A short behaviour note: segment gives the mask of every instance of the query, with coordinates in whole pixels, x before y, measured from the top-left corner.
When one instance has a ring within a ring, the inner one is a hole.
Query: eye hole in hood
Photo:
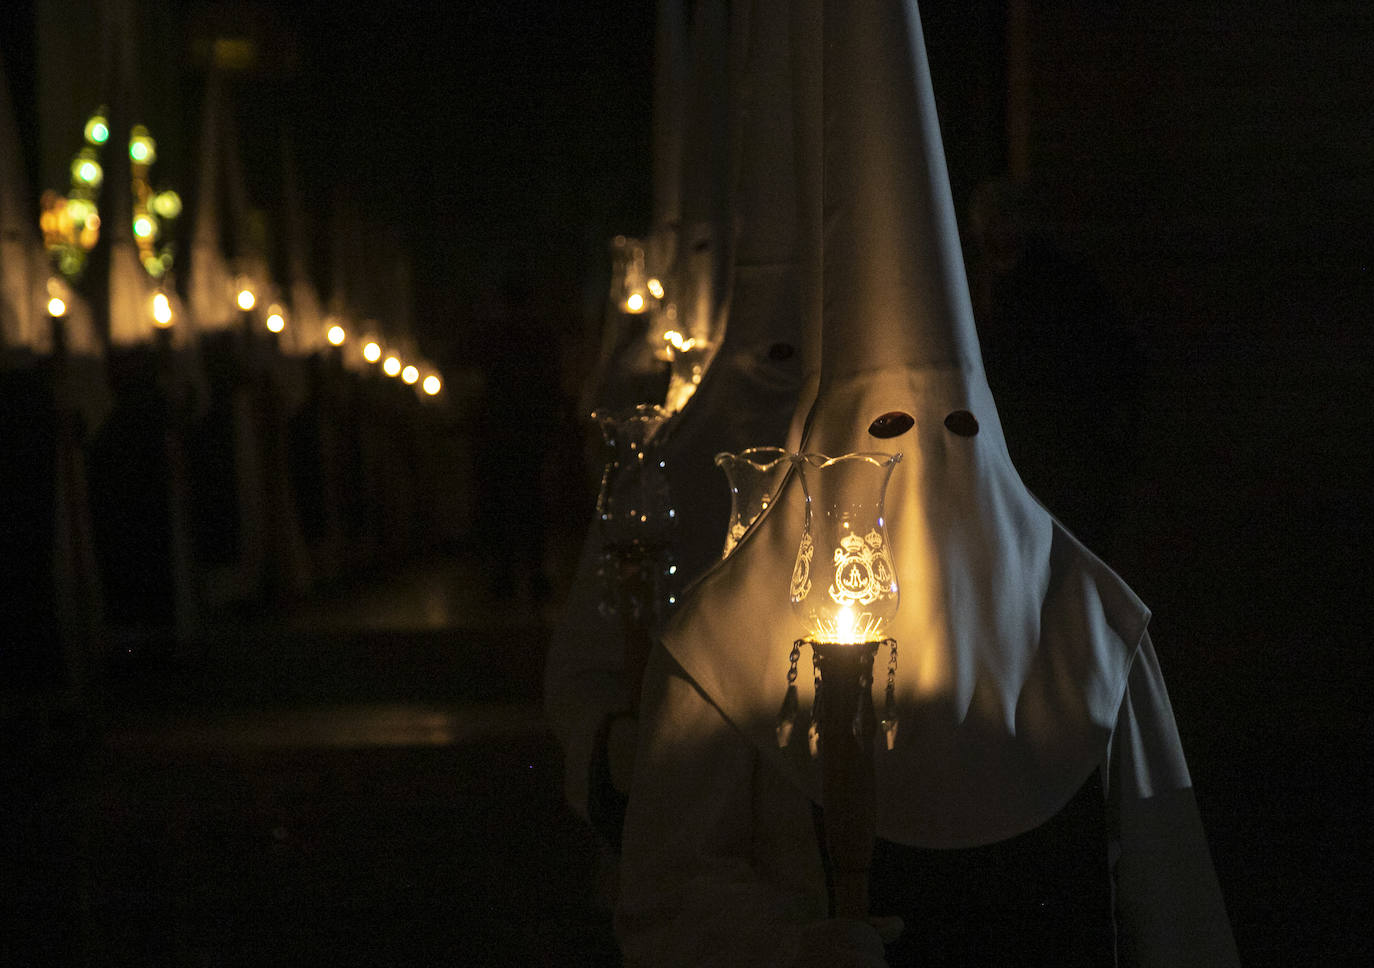
[[[956,410],[947,415],[944,421],[945,428],[958,435],[965,437],[974,437],[979,431],[979,424],[973,414],[966,410]]]
[[[902,411],[892,411],[881,415],[873,420],[868,429],[870,435],[879,439],[888,439],[897,437],[907,432],[914,424],[914,416]]]

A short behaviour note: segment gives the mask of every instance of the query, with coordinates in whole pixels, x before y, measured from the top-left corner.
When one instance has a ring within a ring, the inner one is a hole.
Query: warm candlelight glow
[[[178,193],[172,190],[165,190],[155,195],[152,199],[151,206],[156,214],[167,219],[176,219],[182,211],[182,201]]]
[[[414,365],[407,365],[401,372],[401,377],[404,383],[411,385],[415,384],[419,378],[419,371]]]
[[[401,361],[396,356],[388,356],[383,364],[383,370],[386,375],[392,377],[399,375],[402,369]]]
[[[135,163],[141,165],[152,165],[156,159],[156,143],[144,125],[135,125],[132,130],[129,148],[130,159]]]
[[[97,188],[103,180],[103,168],[93,157],[88,157],[83,154],[72,162],[71,170],[72,176],[78,183],[91,188]]]
[[[273,333],[279,333],[283,331],[285,327],[285,321],[283,315],[278,311],[274,311],[268,315],[265,321],[266,328]]]
[[[664,335],[664,339],[676,352],[685,352],[694,348],[697,344],[697,340],[692,337],[684,337],[683,334],[676,330],[668,330]]]
[[[342,327],[336,324],[329,327],[327,334],[327,338],[330,343],[335,346],[340,346],[346,341],[346,332]]]
[[[887,482],[901,454],[862,453],[830,458],[815,453],[794,457],[806,499],[806,521],[790,585],[790,596],[795,614],[807,630],[811,642],[853,644],[882,640],[899,602],[899,589],[886,532],[883,503]]]
[[[363,346],[363,356],[365,360],[371,363],[377,363],[381,358],[382,354],[382,350],[379,344],[374,341],[370,341]]]
[[[631,313],[638,313],[642,312],[645,306],[644,296],[637,292],[630,294],[626,301],[626,309]]]
[[[651,278],[646,281],[646,286],[651,296],[656,299],[663,299],[665,291],[660,279],[655,278]]]
[[[248,311],[252,309],[256,303],[256,298],[253,292],[247,288],[242,288],[237,295],[237,304],[240,309],[244,311]]]
[[[64,300],[55,296],[49,299],[47,306],[47,311],[49,315],[55,318],[63,316],[67,311],[67,306]]]
[[[87,141],[94,145],[103,145],[108,139],[109,133],[108,122],[102,115],[97,114],[89,118],[84,130],[84,135]]]
[[[425,377],[422,384],[422,388],[425,393],[431,396],[437,395],[441,389],[441,381],[439,377],[431,374]]]
[[[171,325],[173,320],[172,308],[168,298],[163,292],[156,292],[152,299],[152,314],[155,324],[160,327],[165,328]]]

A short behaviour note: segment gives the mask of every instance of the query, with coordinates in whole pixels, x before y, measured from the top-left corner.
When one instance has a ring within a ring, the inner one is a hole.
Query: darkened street
[[[546,627],[528,603],[497,610],[484,602],[471,562],[437,558],[283,615],[224,627],[189,657],[115,656],[102,692],[103,716],[75,735],[60,721],[44,737],[10,735],[4,782],[6,928],[2,961],[8,965],[265,965],[614,964],[608,920],[595,898],[596,849],[588,830],[562,805],[561,770],[538,705]]]

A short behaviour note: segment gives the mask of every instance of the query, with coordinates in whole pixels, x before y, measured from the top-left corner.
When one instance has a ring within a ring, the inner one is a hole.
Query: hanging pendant
[[[861,673],[858,681],[859,695],[851,725],[851,731],[854,739],[862,745],[866,732],[866,721],[872,712],[871,692],[872,680],[871,673]]]
[[[820,756],[821,689],[821,676],[813,648],[814,691],[810,723],[808,730],[808,742],[810,754],[813,759]]]
[[[896,711],[895,698],[895,675],[897,659],[897,643],[895,639],[887,639],[890,646],[890,654],[885,693],[884,714],[880,724],[885,738],[886,749],[890,751],[894,749],[898,732],[899,722]]]
[[[801,640],[797,640],[793,644],[789,659],[788,683],[786,693],[778,715],[775,729],[777,742],[780,748],[785,748],[789,745],[799,707],[798,695],[795,683],[797,676],[797,664],[800,653]]]

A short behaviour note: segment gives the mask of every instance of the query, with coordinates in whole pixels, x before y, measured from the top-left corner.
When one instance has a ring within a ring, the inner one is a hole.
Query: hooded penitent
[[[820,390],[801,449],[828,455],[879,450],[903,452],[887,495],[888,529],[903,599],[889,633],[900,643],[896,691],[902,727],[898,754],[878,758],[879,832],[902,843],[955,847],[997,840],[1028,829],[1055,813],[1096,767],[1112,730],[1131,657],[1142,638],[1149,613],[1121,581],[1066,534],[1023,487],[1007,455],[994,403],[983,375],[918,22],[902,3],[847,6],[842,31],[828,15],[824,61],[824,307]],[[795,474],[734,555],[702,580],[664,640],[669,650],[733,722],[816,799],[820,776],[803,743],[778,750],[772,723],[786,679],[790,641],[804,633],[790,615],[787,588],[802,528],[802,489]],[[910,429],[893,438],[884,435],[906,422],[889,414],[910,415]]]
[[[801,265],[797,235],[797,181],[792,120],[789,20],[784,0],[735,4],[730,28],[735,52],[734,89],[743,92],[736,111],[738,140],[734,196],[738,199],[732,276],[729,293],[713,298],[728,307],[729,321],[713,363],[687,405],[659,432],[677,523],[673,550],[684,583],[718,560],[727,528],[730,500],[726,481],[712,461],[717,452],[741,450],[755,443],[784,444],[806,372],[799,294]],[[585,809],[588,760],[597,726],[608,714],[629,707],[639,688],[622,674],[623,638],[618,621],[597,614],[601,588],[597,578],[600,539],[594,526],[588,535],[562,620],[554,634],[546,671],[546,708],[567,756],[566,795],[577,808]]]
[[[1033,829],[1057,814],[1116,751],[1121,859],[1117,867],[1119,929],[1154,949],[1150,964],[1225,964],[1235,961],[1228,928],[1192,806],[1150,812],[1190,783],[1146,630],[1149,612],[1122,581],[1060,526],[1023,486],[1008,456],[996,408],[982,370],[917,10],[912,0],[825,0],[823,8],[823,325],[820,386],[800,450],[834,456],[857,451],[902,452],[886,495],[887,533],[902,594],[888,632],[900,645],[894,688],[901,725],[894,751],[876,750],[877,835],[896,844],[945,849],[991,844]],[[781,922],[823,916],[805,904],[820,871],[809,814],[796,804],[822,800],[819,761],[811,757],[803,728],[781,749],[775,719],[787,682],[790,646],[806,633],[791,613],[788,590],[804,522],[802,482],[794,472],[733,552],[689,589],[645,678],[643,723],[627,823],[619,930],[631,959],[662,960],[671,949],[727,950],[771,964],[798,943]],[[1157,833],[1185,814],[1178,848],[1160,852]],[[802,711],[812,701],[809,669],[798,680]],[[1144,910],[1171,892],[1192,902],[1175,902]],[[729,917],[709,912],[734,903]]]
[[[198,331],[209,332],[230,329],[236,318],[233,287],[234,280],[221,246],[221,209],[220,198],[223,178],[224,124],[225,107],[221,79],[217,72],[211,72],[207,79],[202,118],[202,129],[199,150],[199,184],[195,222],[190,246],[188,290],[191,316]]]

